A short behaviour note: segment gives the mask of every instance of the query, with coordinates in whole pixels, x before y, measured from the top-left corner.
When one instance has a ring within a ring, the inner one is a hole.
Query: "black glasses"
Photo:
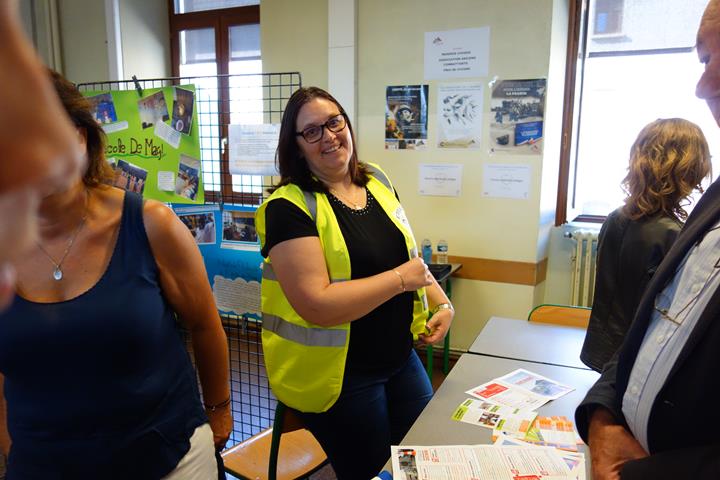
[[[324,132],[323,128],[327,128],[330,132],[337,133],[343,130],[347,124],[344,114],[339,114],[330,118],[323,124],[309,127],[300,132],[296,132],[296,136],[301,136],[309,143],[315,143],[321,140]]]

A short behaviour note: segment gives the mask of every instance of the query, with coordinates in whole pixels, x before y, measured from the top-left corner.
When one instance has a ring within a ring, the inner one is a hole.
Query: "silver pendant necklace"
[[[349,203],[351,208],[354,210],[362,210],[364,207],[359,203],[341,193],[333,188],[329,188],[330,192],[337,197],[339,197],[345,201],[345,202]]]
[[[88,212],[89,200],[89,192],[86,188],[85,192],[86,194],[85,205],[83,215],[70,240],[59,261],[56,261],[38,241],[37,244],[38,247],[48,258],[54,266],[52,277],[56,282],[62,280],[64,275],[62,269],[62,264],[67,256],[86,220]]]

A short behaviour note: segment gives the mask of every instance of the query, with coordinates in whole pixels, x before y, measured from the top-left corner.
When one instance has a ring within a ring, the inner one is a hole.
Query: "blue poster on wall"
[[[262,259],[259,242],[254,223],[255,208],[232,206],[221,207],[212,205],[192,206],[173,204],[172,208],[183,223],[187,226],[194,238],[204,258],[209,281],[214,295],[217,308],[221,313],[239,315],[260,319],[260,287]]]

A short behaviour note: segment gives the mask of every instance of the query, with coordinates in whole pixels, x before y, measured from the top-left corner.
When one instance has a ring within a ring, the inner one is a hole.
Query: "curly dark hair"
[[[683,222],[688,216],[682,205],[695,188],[702,192],[701,181],[711,174],[710,151],[702,130],[692,122],[679,118],[657,119],[644,127],[639,134],[631,149],[628,172],[622,183],[623,187],[627,194],[623,211],[629,218],[634,220],[659,213],[675,217]]]
[[[94,118],[90,103],[79,91],[75,85],[56,71],[48,70],[50,78],[62,104],[74,125],[85,133],[88,162],[87,169],[83,177],[83,181],[86,186],[91,187],[111,183],[114,174],[112,168],[106,161],[105,154],[106,135],[104,131]]]
[[[337,106],[341,114],[345,116],[353,145],[353,153],[350,159],[349,171],[352,182],[359,186],[365,186],[369,180],[368,166],[358,161],[357,148],[351,123],[344,109],[334,97],[326,91],[317,87],[307,87],[296,90],[288,101],[283,114],[276,156],[276,164],[281,177],[280,183],[269,189],[269,193],[282,186],[289,184],[297,184],[302,190],[327,193],[327,187],[311,173],[306,160],[302,156],[298,144],[298,138],[296,134],[296,123],[300,110],[304,105],[317,98],[328,100]]]

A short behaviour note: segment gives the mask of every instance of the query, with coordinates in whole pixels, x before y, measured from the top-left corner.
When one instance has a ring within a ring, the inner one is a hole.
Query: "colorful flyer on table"
[[[564,416],[538,416],[522,438],[526,442],[534,444],[553,447],[574,452],[577,451],[578,437],[575,431],[573,422]]]
[[[535,410],[549,401],[549,398],[538,395],[527,390],[497,381],[491,381],[467,391],[466,393],[474,397],[508,407],[523,410]]]
[[[523,410],[499,405],[486,401],[471,399],[467,399],[456,409],[451,418],[454,420],[472,424],[492,429],[496,427],[503,419],[508,419],[505,425],[527,423],[526,430],[536,417],[537,413],[532,411]]]
[[[387,86],[386,91],[385,145],[385,149],[423,149],[427,147],[428,122],[428,85],[405,85],[403,86]]]
[[[525,389],[533,393],[547,398],[551,400],[556,399],[565,395],[574,390],[574,388],[523,369],[518,369],[498,379],[501,382]]]
[[[134,90],[104,92],[90,91],[83,92],[90,102],[94,117],[107,133],[106,157],[115,170],[114,185],[120,188],[140,193],[145,197],[169,203],[204,203],[204,194],[198,128],[191,128],[195,118],[195,85],[185,85],[181,87],[169,87],[146,89],[141,96]],[[173,172],[176,183],[175,188],[168,188],[168,172]]]

